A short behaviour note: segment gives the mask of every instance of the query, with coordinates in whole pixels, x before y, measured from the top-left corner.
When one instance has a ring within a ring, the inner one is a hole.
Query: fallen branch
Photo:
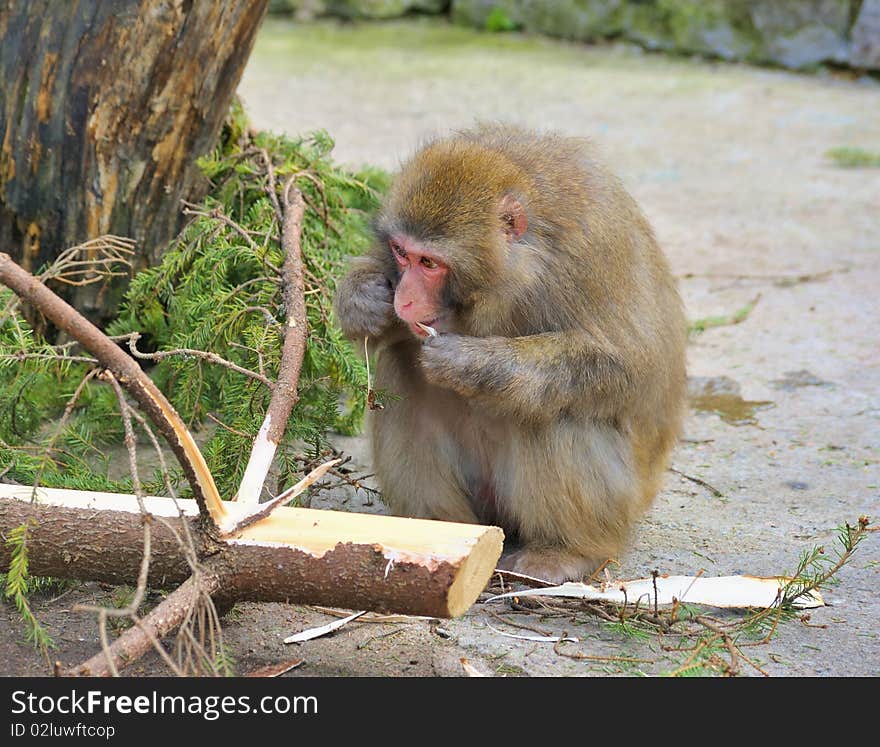
[[[259,503],[266,477],[284,433],[289,416],[297,400],[297,386],[307,337],[303,271],[300,237],[305,206],[301,192],[293,186],[294,176],[285,185],[281,242],[285,257],[282,269],[282,283],[283,299],[286,316],[285,332],[277,380],[261,427],[254,441],[249,461],[237,493],[233,499],[248,504]],[[274,195],[274,185],[270,180],[270,187]]]
[[[128,341],[129,349],[134,357],[144,360],[158,361],[175,356],[196,357],[213,364],[220,365],[260,382],[271,390],[275,387],[274,383],[264,375],[245,368],[225,359],[213,352],[187,348],[159,351],[152,353],[145,353],[137,349],[137,342],[141,336],[139,332],[134,332],[122,337]]]
[[[9,287],[21,298],[34,306],[61,330],[80,342],[89,352],[96,356],[104,367],[111,371],[155,424],[168,442],[192,487],[202,515],[216,524],[225,512],[213,478],[194,440],[167,399],[132,358],[127,355],[98,328],[45,286],[39,280],[16,264],[8,254],[0,252],[0,281]]]
[[[199,547],[205,574],[221,579],[215,597],[220,601],[280,601],[445,618],[459,616],[471,606],[491,575],[501,550],[503,533],[494,527],[280,506],[271,516],[242,530],[235,538],[209,548],[213,554],[206,558],[204,545]],[[28,541],[30,571],[33,575],[74,578],[118,584],[134,584],[142,561],[143,518],[134,495],[41,488],[35,490],[31,487],[0,484],[0,535],[33,519]],[[189,528],[198,542],[198,509],[193,500],[144,497],[145,510],[158,519],[151,526],[152,560],[149,571],[149,587],[169,588],[188,580],[192,571],[177,536]],[[12,550],[0,545],[0,568],[7,568]],[[244,515],[249,507],[230,503],[230,507]]]
[[[131,607],[119,613],[135,624],[110,645],[106,632],[107,608],[97,608],[103,651],[71,671],[77,674],[113,675],[154,646],[176,673],[199,671],[209,653],[191,630],[194,614],[206,604],[215,617],[211,595],[227,600],[290,601],[439,617],[459,616],[473,603],[491,575],[501,551],[503,534],[496,528],[380,516],[358,515],[281,507],[337,462],[327,463],[267,505],[255,507],[297,397],[297,387],[306,340],[306,316],[300,238],[304,212],[304,201],[292,178],[284,186],[282,244],[285,254],[281,276],[286,322],[278,378],[239,490],[242,503],[223,502],[197,444],[169,402],[131,357],[83,317],[5,255],[0,252],[0,280],[95,356],[114,386],[123,385],[170,444],[192,488],[196,502],[167,499],[0,485],[0,533],[5,534],[27,522],[36,522],[27,542],[31,574],[128,583],[138,578],[138,598],[142,597],[146,578],[151,586],[182,585],[142,620]],[[178,663],[170,662],[157,641],[180,625]],[[127,403],[119,397],[131,455],[134,443]],[[0,548],[0,570],[9,566],[11,549]],[[144,536],[151,553],[141,554],[136,535]],[[135,490],[139,483],[133,466]]]
[[[70,671],[69,674],[76,676],[110,676],[129,663],[138,659],[154,647],[154,643],[178,627],[202,593],[213,594],[221,588],[221,580],[217,575],[209,574],[197,581],[192,576],[173,592],[151,612],[117,638],[108,652],[103,651]]]

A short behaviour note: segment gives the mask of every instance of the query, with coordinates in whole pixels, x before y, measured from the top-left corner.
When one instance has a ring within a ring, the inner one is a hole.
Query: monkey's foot
[[[608,559],[584,556],[560,549],[535,549],[523,548],[503,555],[498,564],[499,568],[534,577],[556,584],[568,581],[581,581],[595,572]]]

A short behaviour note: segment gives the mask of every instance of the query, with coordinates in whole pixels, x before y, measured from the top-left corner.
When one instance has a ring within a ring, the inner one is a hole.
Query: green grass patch
[[[827,151],[826,156],[832,160],[838,166],[844,168],[880,168],[880,152],[869,151],[865,149],[857,147],[838,147]]]

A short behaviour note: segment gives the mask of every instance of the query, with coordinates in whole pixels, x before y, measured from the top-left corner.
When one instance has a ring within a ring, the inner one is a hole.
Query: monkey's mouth
[[[439,318],[432,318],[434,319],[411,323],[409,325],[412,332],[419,337],[426,338],[433,335],[423,327],[428,327],[433,329]]]

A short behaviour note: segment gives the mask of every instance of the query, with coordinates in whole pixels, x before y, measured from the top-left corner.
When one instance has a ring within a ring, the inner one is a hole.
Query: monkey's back
[[[532,131],[508,125],[483,125],[453,137],[492,150],[514,165],[528,180],[527,208],[530,212],[531,239],[529,292],[523,294],[523,305],[533,317],[537,308],[544,307],[542,323],[546,331],[573,329],[585,324],[599,328],[609,341],[621,350],[638,378],[639,406],[659,420],[680,421],[685,392],[685,353],[687,326],[683,306],[669,265],[644,214],[616,176],[602,163],[588,139]]]

